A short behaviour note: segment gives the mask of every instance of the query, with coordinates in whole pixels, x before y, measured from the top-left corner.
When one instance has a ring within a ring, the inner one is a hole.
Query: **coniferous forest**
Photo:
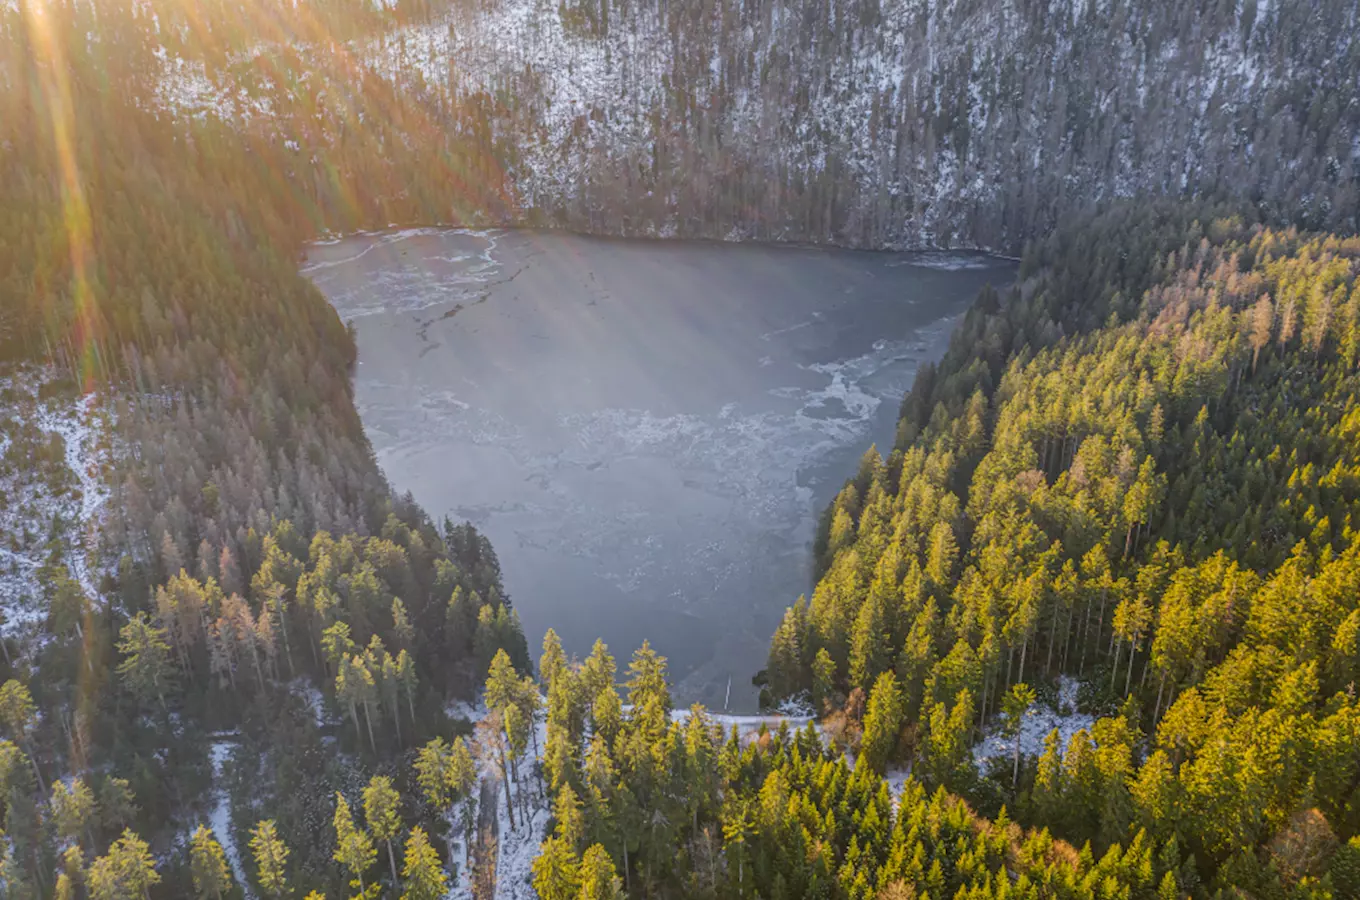
[[[0,624],[0,897],[985,899],[1360,898],[1360,236],[1354,3],[540,3],[575,57],[626,73],[566,117],[543,63],[553,41],[478,26],[513,5],[23,1],[0,5],[0,476],[35,485],[65,503],[43,524],[18,526],[38,487],[0,490],[0,566],[33,585],[26,614]],[[625,665],[604,646],[570,659],[551,631],[533,656],[486,536],[471,524],[432,520],[376,463],[353,403],[354,334],[297,269],[306,241],[396,223],[548,225],[611,234],[789,239],[866,247],[955,243],[1024,254],[1015,284],[984,291],[903,400],[893,447],[870,450],[823,515],[807,595],[783,617],[758,678],[764,705],[814,716],[740,724],[696,708],[674,709],[664,659],[645,643]],[[95,463],[77,472],[74,437],[42,439],[33,422],[65,401],[102,423]],[[1026,748],[1018,736],[1071,686],[1088,726]],[[216,111],[167,102],[175,71],[200,73]],[[436,81],[408,51],[422,35],[458,43]],[[543,836],[517,884],[505,859],[524,836]],[[93,485],[103,492],[98,526],[72,527]],[[1015,749],[979,764],[974,748],[998,730]]]

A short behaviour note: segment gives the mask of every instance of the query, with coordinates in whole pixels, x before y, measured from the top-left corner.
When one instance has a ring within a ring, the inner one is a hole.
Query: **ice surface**
[[[648,638],[669,660],[678,702],[737,712],[756,710],[750,682],[784,607],[808,589],[808,550],[819,513],[871,443],[891,446],[898,404],[920,363],[940,353],[955,320],[983,283],[1008,281],[1014,266],[975,253],[972,268],[948,271],[903,264],[916,254],[831,253],[794,247],[610,241],[528,231],[437,231],[421,228],[315,245],[304,269],[359,334],[355,400],[379,460],[398,490],[410,489],[432,515],[469,519],[490,536],[531,643],[554,626],[570,653],[585,655],[598,635],[623,659]]]
[[[356,403],[379,460],[397,490],[410,490],[432,516],[471,520],[493,540],[511,596],[532,643],[551,625],[569,652],[584,656],[598,636],[623,660],[646,638],[670,660],[678,704],[749,713],[757,706],[750,676],[763,665],[769,637],[785,607],[809,588],[808,552],[818,515],[871,443],[890,447],[899,403],[919,364],[940,354],[954,322],[983,283],[1009,281],[1014,266],[979,254],[957,272],[902,263],[929,257],[748,245],[595,240],[556,233],[414,229],[315,245],[303,267],[359,335]]]

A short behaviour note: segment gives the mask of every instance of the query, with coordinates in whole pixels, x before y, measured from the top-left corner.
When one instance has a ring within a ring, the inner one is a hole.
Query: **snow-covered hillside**
[[[1320,222],[1353,221],[1360,156],[1360,90],[1347,64],[1360,13],[1354,4],[1321,4],[1310,13],[1275,4],[1049,3],[877,0],[697,4],[502,0],[462,5],[342,47],[314,44],[280,50],[264,44],[211,74],[201,65],[165,55],[160,102],[185,113],[217,115],[257,127],[277,116],[279,144],[296,151],[299,128],[324,145],[315,128],[351,128],[361,83],[375,83],[410,105],[398,116],[411,148],[474,120],[507,149],[499,168],[516,194],[513,218],[605,232],[831,240],[848,244],[910,246],[979,244],[1000,248],[1049,229],[1065,213],[1106,197],[1228,190]]]
[[[99,524],[108,493],[101,476],[110,454],[108,419],[93,393],[73,400],[67,391],[52,384],[52,376],[43,370],[25,369],[0,376],[0,611],[5,618],[0,631],[5,637],[21,639],[35,632],[47,618],[46,593],[54,588],[62,564],[91,601],[98,599],[101,570],[98,544]]]

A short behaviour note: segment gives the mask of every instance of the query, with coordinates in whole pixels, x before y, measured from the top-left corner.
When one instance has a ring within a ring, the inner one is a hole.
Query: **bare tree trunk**
[[[1015,743],[1012,785],[1014,789],[1018,784],[1018,776],[1021,754],[1021,741],[1022,733],[1018,728],[1015,737]],[[1021,717],[1021,726],[1023,723],[1023,714]]]
[[[1159,683],[1158,693],[1154,710],[1154,715],[1152,719],[1152,731],[1155,731],[1158,720],[1160,715],[1163,692],[1166,680],[1166,672],[1163,670]]]
[[[513,803],[509,772],[507,766],[504,749],[502,748],[498,750],[500,768],[503,781],[505,785],[507,797],[507,810],[510,827],[513,832],[516,828]]]
[[[1063,651],[1060,662],[1060,671],[1066,675],[1068,656],[1073,635],[1072,629],[1076,604],[1075,600],[1068,606],[1068,614],[1067,621],[1064,632],[1064,642]]]
[[[1084,621],[1080,643],[1081,648],[1078,669],[1078,673],[1084,673],[1084,666],[1087,648],[1090,640],[1089,631],[1089,614],[1093,604],[1088,600],[1086,606]]]
[[[371,711],[367,702],[364,703],[365,715],[365,719],[371,748],[376,756],[376,745],[373,732]]]
[[[1101,594],[1101,601],[1097,625],[1097,634],[1096,638],[1097,644],[1103,633],[1103,618],[1104,610],[1106,606],[1108,598],[1108,590],[1102,589]]]

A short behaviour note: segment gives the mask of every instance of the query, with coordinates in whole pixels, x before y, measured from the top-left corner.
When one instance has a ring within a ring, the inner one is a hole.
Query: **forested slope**
[[[300,240],[316,230],[315,209],[282,183],[287,177],[242,136],[215,123],[171,120],[146,105],[150,21],[107,6],[50,4],[41,11],[0,9],[0,360],[49,396],[78,402],[111,424],[96,472],[67,472],[59,443],[43,449],[44,477],[65,492],[88,476],[108,495],[97,520],[92,583],[78,577],[85,552],[55,526],[46,539],[7,533],[5,545],[43,547],[38,579],[45,615],[4,635],[0,692],[0,893],[14,897],[228,896],[278,894],[280,882],[328,891],[342,884],[326,822],[337,788],[351,793],[374,778],[387,805],[414,795],[403,762],[415,742],[467,727],[444,712],[451,697],[472,697],[498,648],[527,669],[527,648],[490,544],[470,526],[434,523],[408,498],[395,497],[378,469],[351,400],[354,340],[335,312],[296,269]],[[244,874],[253,825],[266,860],[286,841],[289,861]]]
[[[298,152],[279,154],[307,190],[325,194],[329,177],[348,183],[390,216],[372,224],[478,215],[599,232],[825,241],[863,246],[969,244],[1018,250],[1097,201],[1136,195],[1230,195],[1303,226],[1354,230],[1360,146],[1355,5],[1339,0],[1316,3],[1200,2],[1054,2],[873,0],[655,3],[618,0],[509,0],[453,5],[402,2],[380,15],[362,1],[352,6],[389,27],[337,46],[326,28],[298,27],[293,34],[218,47],[203,68],[197,62],[203,27],[174,28],[159,103],[222,117],[276,145],[294,141]],[[406,174],[413,166],[424,172],[419,192]],[[309,156],[335,164],[312,175]],[[439,148],[439,154],[412,157],[411,147]],[[486,155],[468,163],[466,140]],[[489,203],[487,184],[504,191]]]
[[[820,579],[810,601],[791,608],[774,638],[766,677],[772,698],[807,691],[816,703],[856,710],[885,690],[896,699],[890,741],[869,758],[913,760],[918,777],[963,793],[994,813],[1005,802],[1015,819],[1079,844],[1124,842],[1140,827],[1156,842],[1175,840],[1206,886],[1270,892],[1323,872],[1329,847],[1356,836],[1360,806],[1355,689],[1360,586],[1359,506],[1360,246],[1356,239],[1311,235],[1150,209],[1113,214],[1053,238],[1029,254],[1019,284],[1004,298],[984,297],[938,370],[921,379],[905,403],[898,444],[885,461],[871,454],[828,512]],[[1043,751],[980,780],[967,749],[992,712],[1016,724],[1041,688],[1063,673],[1083,680],[1082,706],[1107,716],[1063,746],[1054,735]],[[1291,856],[1304,844],[1317,856],[1306,864]]]

